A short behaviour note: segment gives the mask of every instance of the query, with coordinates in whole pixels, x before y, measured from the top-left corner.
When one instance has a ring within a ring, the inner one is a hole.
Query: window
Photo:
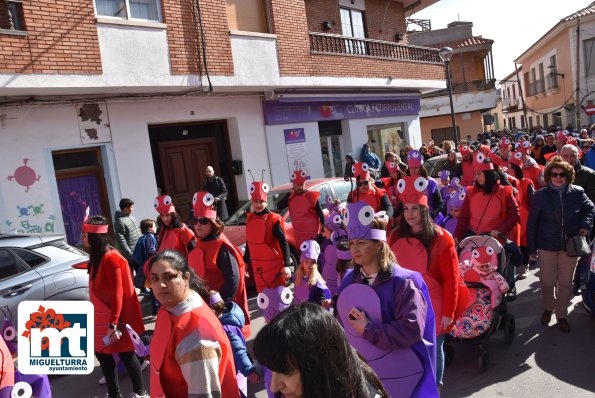
[[[532,116],[529,116],[528,118],[529,128],[531,128],[532,130],[533,126],[533,120]]]
[[[516,98],[516,85],[513,84],[512,88],[513,92],[513,97],[512,97],[513,99]]]
[[[584,56],[585,62],[585,74],[587,77],[591,76],[595,76],[595,38],[591,38],[583,41]]]
[[[334,182],[333,183],[333,187],[337,195],[337,199],[338,199],[342,202],[346,202],[348,194],[355,188],[350,181],[336,181]]]
[[[555,112],[553,113],[552,114],[552,123],[556,126],[562,126],[562,119],[561,112]]]
[[[266,3],[264,0],[226,0],[228,26],[230,30],[235,30],[251,32],[269,33]]]
[[[520,116],[521,120],[521,128],[525,128],[526,126],[525,116],[523,115]]]
[[[538,127],[542,127],[540,120],[540,115],[537,115],[536,118],[536,122]]]
[[[8,0],[6,1],[0,2],[0,30],[21,31],[25,30],[23,15],[23,9],[22,2],[19,0],[18,1],[12,0]]]
[[[545,114],[543,116],[543,124],[544,128],[548,129],[547,128],[549,127],[549,123],[548,116],[549,115]]]
[[[46,258],[27,250],[16,248],[11,249],[24,261],[26,262],[29,267],[34,268],[49,261]]]
[[[96,14],[101,16],[116,17],[126,19],[135,19],[157,21],[161,21],[160,8],[159,0],[95,0],[96,10]]]
[[[23,270],[19,266],[15,257],[9,250],[5,249],[0,249],[0,280],[8,278],[18,274]]]
[[[365,38],[363,18],[363,13],[360,11],[349,9],[341,8],[340,13],[343,36],[358,38]],[[346,39],[345,41],[346,47],[346,51],[349,53],[362,54],[366,54],[365,42]]]

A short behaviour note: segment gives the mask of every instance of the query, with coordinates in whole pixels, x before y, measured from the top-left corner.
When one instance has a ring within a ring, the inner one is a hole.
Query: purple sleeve
[[[407,279],[401,284],[400,288],[396,290],[394,295],[395,307],[393,319],[389,322],[384,322],[380,324],[369,323],[366,328],[363,335],[366,340],[380,348],[386,349],[411,347],[422,339],[425,325],[427,306],[421,291],[415,287],[411,280]]]

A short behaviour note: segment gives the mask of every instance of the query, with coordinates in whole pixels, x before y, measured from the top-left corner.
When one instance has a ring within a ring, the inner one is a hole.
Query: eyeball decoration
[[[389,161],[386,161],[385,164],[386,169],[388,170],[389,174],[392,174],[398,171],[399,171],[398,163]]]
[[[8,318],[4,318],[2,325],[0,329],[1,336],[4,340],[8,348],[11,353],[17,353],[17,349],[18,345],[16,329],[12,322]]]
[[[306,173],[302,170],[296,170],[291,173],[290,177],[290,181],[295,184],[298,185],[302,185],[306,182],[307,177]]]
[[[438,174],[440,179],[443,180],[448,181],[450,178],[450,171],[446,170],[440,170]]]
[[[288,308],[291,304],[293,300],[293,293],[289,288],[282,286],[264,289],[257,297],[257,304],[262,311],[266,322],[268,322],[281,312]]]
[[[327,207],[330,211],[324,222],[324,226],[333,232],[342,227],[344,220],[344,215],[345,209],[343,205],[329,207],[327,203]]]
[[[568,132],[565,130],[559,130],[556,134],[556,140],[558,141],[562,141],[566,142],[568,139]]]
[[[207,217],[205,218],[216,219],[217,217],[216,210],[214,206],[215,200],[214,196],[210,193],[206,192],[196,192],[193,197],[192,204],[193,202],[194,215],[196,218]]]
[[[318,243],[314,240],[305,240],[300,246],[301,255],[300,257],[300,261],[304,261],[305,259],[309,259],[317,261],[320,254],[321,249]]]
[[[510,139],[506,138],[502,138],[500,141],[499,146],[501,149],[510,149],[511,145],[511,143]]]
[[[524,152],[518,151],[514,151],[508,160],[509,163],[515,164],[519,166],[520,167],[522,167],[523,163],[522,159],[523,153]]]
[[[491,264],[497,266],[497,256],[494,249],[490,246],[479,247],[475,248],[472,252],[471,265],[474,266],[474,265],[478,266],[487,264]]]
[[[462,208],[466,195],[466,188],[462,186],[462,190],[456,190],[452,192],[451,192],[449,200],[447,202],[447,206],[450,210],[450,208],[458,209]]]
[[[174,212],[175,212],[175,207],[173,206],[172,199],[169,195],[160,195],[155,198],[154,205],[155,208],[159,214],[168,214]]]
[[[482,152],[478,151],[474,154],[473,161],[473,167],[474,171],[480,171],[493,170],[494,168],[493,163],[488,160],[490,159],[486,157]]]
[[[357,201],[359,202],[347,204],[346,215],[346,228],[349,239],[364,239],[381,240],[386,241],[386,231],[370,227],[376,215],[373,208],[367,203],[362,201]],[[379,214],[381,217],[385,214]]]
[[[354,175],[355,178],[361,181],[370,179],[370,172],[368,164],[367,164],[363,162],[356,162],[352,167],[352,171]]]
[[[464,187],[459,183],[461,182],[459,177],[454,177],[449,184],[449,188],[454,190],[457,191]]]
[[[428,181],[426,178],[418,176],[405,176],[397,183],[397,189],[401,195],[401,200],[403,204],[418,204],[428,206],[428,199],[426,193],[425,193],[428,186]]]
[[[407,156],[407,160],[409,167],[419,167],[423,164],[424,160],[423,156],[420,151],[416,150],[413,149],[408,152]]]
[[[267,201],[267,194],[269,191],[269,186],[265,183],[261,181],[255,181],[250,184],[249,191],[251,198],[252,201],[259,201],[257,200]]]
[[[472,153],[471,149],[466,145],[460,145],[459,144],[458,149],[462,156],[469,155],[473,154]]]

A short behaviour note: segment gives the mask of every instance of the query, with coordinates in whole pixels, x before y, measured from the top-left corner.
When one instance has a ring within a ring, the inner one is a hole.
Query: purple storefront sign
[[[264,101],[263,106],[265,121],[265,125],[271,125],[331,120],[356,119],[379,117],[414,115],[418,115],[420,111],[420,98],[403,98],[394,100],[376,100],[313,102],[294,102]]]

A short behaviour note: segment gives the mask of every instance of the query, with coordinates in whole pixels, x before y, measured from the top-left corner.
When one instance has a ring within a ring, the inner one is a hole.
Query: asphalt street
[[[453,363],[446,368],[442,397],[595,397],[595,377],[590,366],[595,358],[595,318],[584,309],[580,297],[573,298],[568,320],[572,329],[568,335],[560,331],[553,320],[547,328],[540,324],[542,304],[537,270],[533,270],[528,278],[517,283],[518,298],[509,304],[509,311],[516,317],[516,336],[511,345],[505,345],[503,332],[497,331],[486,344],[489,356],[487,369],[482,373],[478,367],[478,349],[474,344],[454,343]],[[99,385],[98,380],[103,376],[97,365],[92,374],[83,376],[61,376],[50,379],[54,398],[69,398],[104,397],[106,393],[105,386]],[[256,291],[249,291],[252,320],[252,335],[248,340],[249,349],[255,336],[265,323],[256,305]],[[249,386],[249,397],[263,398],[267,396],[264,385]],[[124,397],[131,390],[130,378],[125,374],[120,377]],[[153,317],[147,316],[145,322],[148,329],[154,328]],[[150,314],[150,307],[142,297],[144,314]],[[149,375],[148,368],[144,373],[148,389]]]

